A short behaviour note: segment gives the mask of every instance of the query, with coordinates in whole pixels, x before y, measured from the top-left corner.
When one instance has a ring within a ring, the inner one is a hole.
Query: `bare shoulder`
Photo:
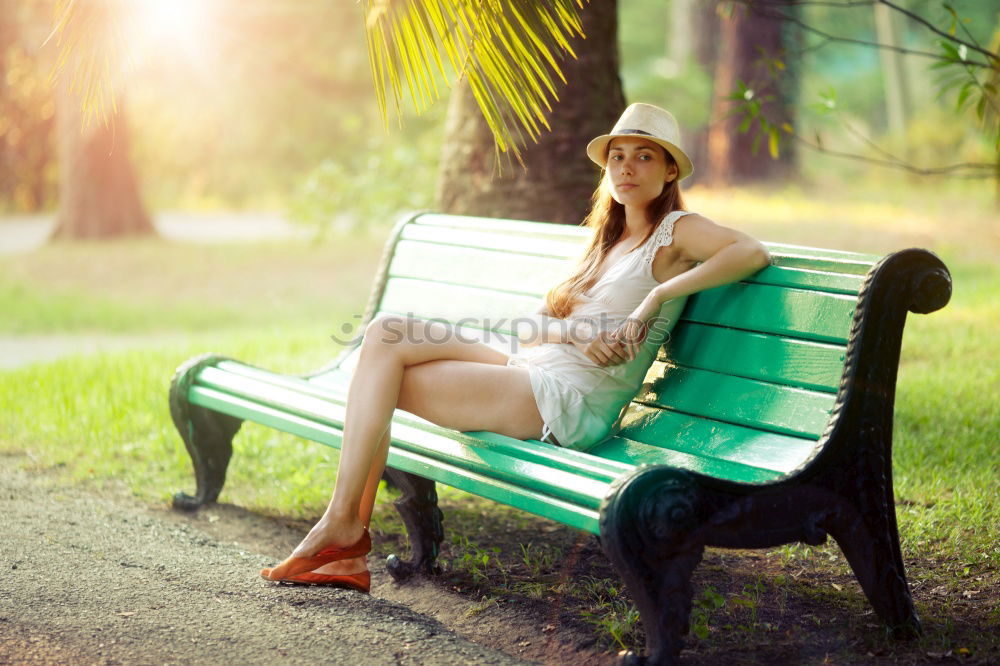
[[[677,252],[682,256],[691,261],[704,261],[726,246],[736,242],[764,247],[755,239],[743,232],[720,224],[700,214],[693,213],[682,217],[675,224],[673,236]]]

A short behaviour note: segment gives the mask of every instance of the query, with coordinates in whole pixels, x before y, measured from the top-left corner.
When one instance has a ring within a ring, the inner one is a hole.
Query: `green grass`
[[[380,254],[383,239],[360,235],[341,237],[321,245],[298,242],[221,245],[184,245],[155,239],[50,245],[28,254],[7,256],[0,268],[0,334],[105,333],[138,333],[272,327],[276,322],[284,326],[324,322],[331,327],[359,319]]]

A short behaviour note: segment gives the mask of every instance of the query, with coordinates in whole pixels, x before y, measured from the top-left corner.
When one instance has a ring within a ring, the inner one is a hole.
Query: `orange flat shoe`
[[[358,573],[345,575],[317,574],[311,571],[280,579],[275,582],[319,586],[327,586],[355,590],[366,594],[370,594],[371,581],[370,572],[366,570]]]
[[[276,567],[262,570],[261,576],[274,581],[288,579],[314,570],[332,562],[364,556],[371,551],[371,537],[366,527],[364,530],[361,538],[354,544],[344,547],[332,547],[326,548],[309,557],[289,557]]]

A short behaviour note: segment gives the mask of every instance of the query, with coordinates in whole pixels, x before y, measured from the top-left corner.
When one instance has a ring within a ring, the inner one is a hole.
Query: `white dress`
[[[537,405],[545,425],[541,439],[572,449],[588,450],[612,434],[621,411],[631,400],[641,386],[647,371],[684,307],[686,297],[671,300],[663,304],[658,317],[650,322],[649,333],[634,360],[605,367],[598,366],[573,345],[566,343],[547,343],[521,349],[509,357],[507,366],[527,367]],[[597,323],[607,330],[614,330],[627,318],[658,283],[652,275],[652,263],[657,250],[672,243],[674,224],[687,211],[673,211],[665,217],[647,240],[608,268],[600,280],[587,291],[567,320],[584,319]]]

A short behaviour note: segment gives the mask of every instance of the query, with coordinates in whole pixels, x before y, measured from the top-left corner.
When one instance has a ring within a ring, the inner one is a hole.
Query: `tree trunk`
[[[79,99],[68,90],[65,80],[59,84],[57,111],[57,120],[60,164],[59,187],[59,213],[54,239],[103,239],[115,237],[155,234],[155,230],[142,202],[129,152],[128,129],[123,113],[122,100],[118,99],[118,110],[105,121],[96,118],[87,128],[82,126]]]
[[[747,132],[738,131],[744,115],[732,115],[738,101],[728,99],[742,81],[760,101],[772,95],[772,100],[763,102],[761,113],[772,125],[792,124],[794,116],[793,106],[796,89],[794,62],[785,53],[793,28],[777,16],[763,14],[751,6],[735,5],[731,17],[720,16],[719,35],[720,41],[715,68],[714,93],[707,143],[705,171],[709,184],[716,186],[773,180],[788,176],[794,169],[794,151],[791,142],[783,143],[778,160],[769,154],[767,136],[756,137],[760,127],[755,119]],[[770,70],[768,61],[776,58],[783,63],[785,70]],[[782,13],[789,14],[795,12],[795,6],[782,7]]]
[[[581,14],[586,40],[578,39],[571,44],[579,58],[563,61],[562,68],[568,82],[559,92],[559,98],[548,118],[552,131],[542,135],[537,143],[526,146],[522,151],[524,166],[503,164],[501,174],[496,163],[493,137],[466,83],[456,85],[450,98],[435,207],[449,213],[579,224],[588,211],[590,199],[599,177],[599,169],[586,157],[585,146],[591,138],[609,131],[625,106],[618,70],[617,25],[617,0],[588,3]]]

